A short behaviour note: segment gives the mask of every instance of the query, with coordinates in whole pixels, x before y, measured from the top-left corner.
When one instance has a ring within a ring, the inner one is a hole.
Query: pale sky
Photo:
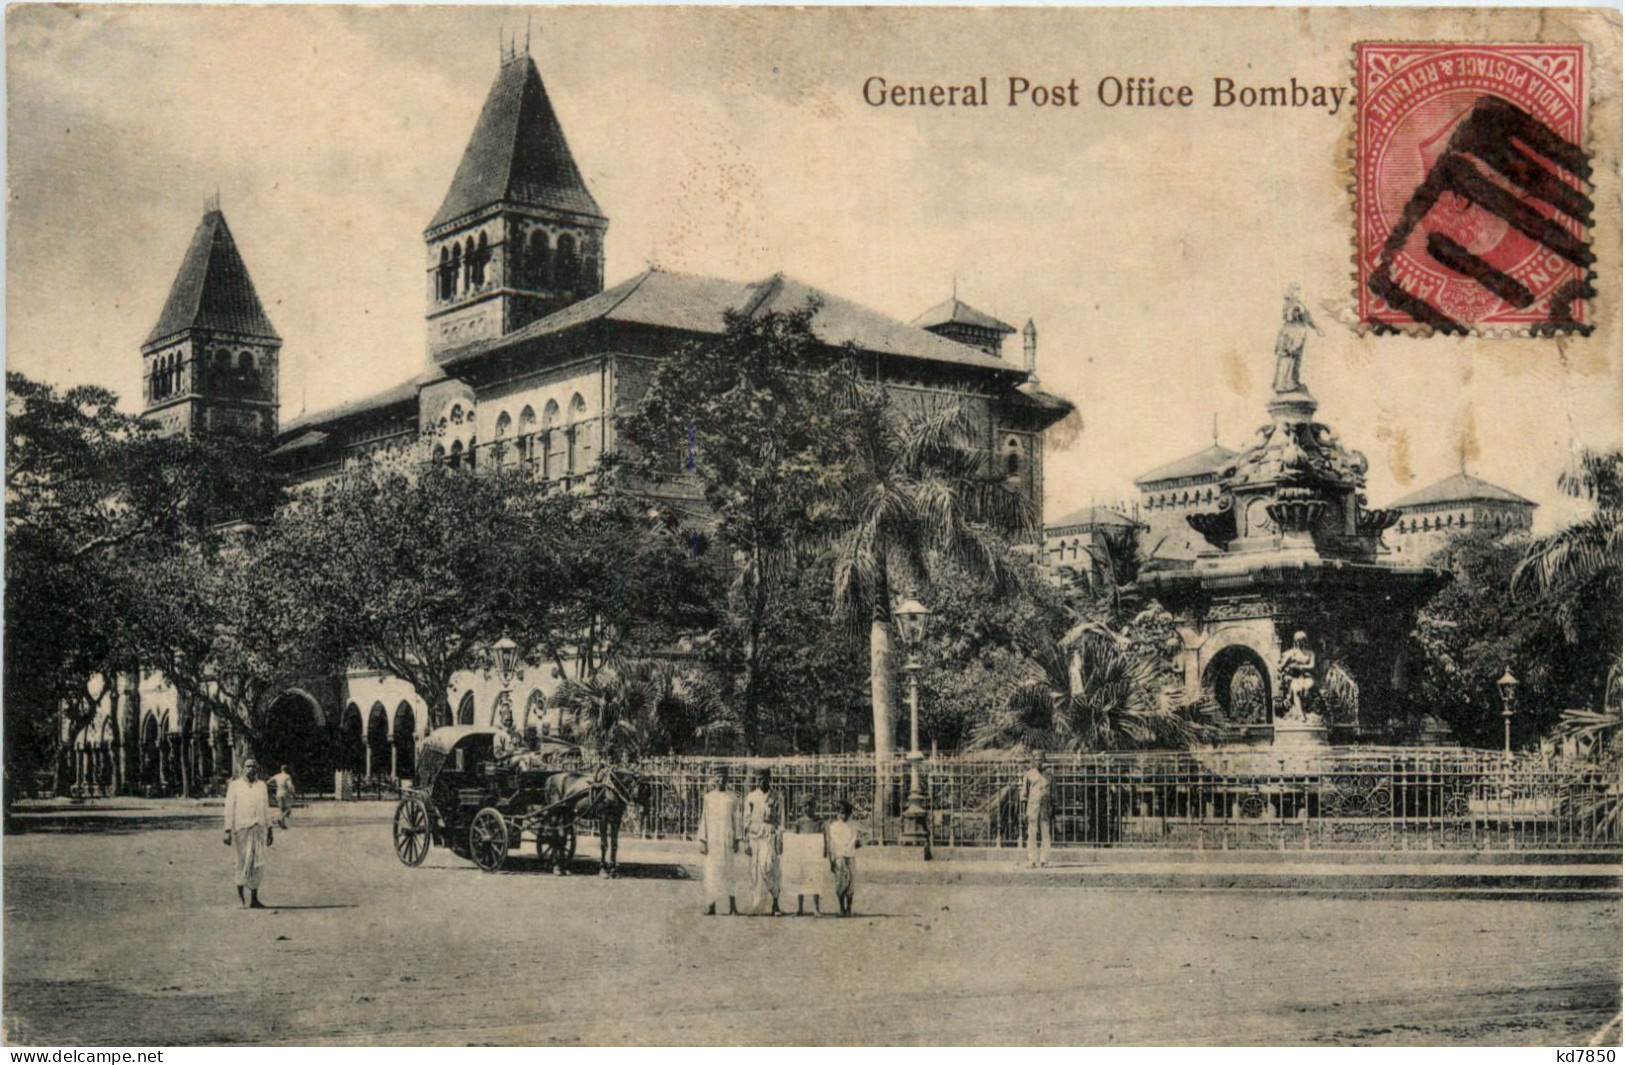
[[[1046,514],[1132,497],[1132,477],[1207,444],[1215,414],[1223,442],[1237,448],[1263,420],[1282,292],[1298,282],[1326,335],[1312,340],[1304,372],[1325,420],[1372,460],[1368,494],[1376,505],[1456,471],[1464,447],[1469,471],[1543,503],[1538,528],[1573,513],[1552,484],[1575,443],[1615,447],[1620,440],[1619,95],[1593,101],[1601,326],[1594,338],[1569,341],[1361,338],[1337,319],[1351,301],[1350,109],[1222,110],[1211,106],[1215,75],[1244,84],[1349,84],[1354,41],[1437,37],[1589,40],[1596,85],[1619,84],[1618,20],[1594,12],[1474,11],[1245,11],[158,7],[8,9],[9,179],[7,354],[9,367],[59,384],[102,382],[137,404],[140,352],[208,197],[218,188],[227,218],[283,344],[282,419],[389,387],[424,368],[424,228],[444,195],[498,65],[498,35],[532,30],[532,50],[586,180],[608,217],[606,283],[659,266],[750,281],[778,270],[906,320],[947,296],[957,275],[960,298],[1015,325],[1037,321],[1041,383],[1080,406],[1083,433],[1048,448]],[[956,84],[988,76],[993,106],[975,109],[873,109],[860,95],[866,77]],[[1106,74],[1192,85],[1196,108],[1104,109],[1093,94]],[[1080,108],[1004,107],[1006,76],[1079,85]]]

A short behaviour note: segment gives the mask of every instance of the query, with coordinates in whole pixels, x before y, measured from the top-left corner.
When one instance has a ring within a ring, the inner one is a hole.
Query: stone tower
[[[426,231],[428,292],[428,348],[431,360],[469,343],[496,338],[603,289],[603,242],[608,222],[581,177],[536,66],[528,54],[517,51],[505,57],[445,199]]]
[[[222,432],[271,438],[278,429],[278,378],[281,341],[264,310],[219,205],[211,204],[198,226],[158,320],[141,348],[144,367],[143,416],[159,423],[165,433]]]

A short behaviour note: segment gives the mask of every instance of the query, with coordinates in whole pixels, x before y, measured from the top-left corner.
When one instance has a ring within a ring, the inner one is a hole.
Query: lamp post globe
[[[1508,666],[1496,683],[1502,702],[1502,714],[1504,726],[1504,754],[1509,761],[1511,757],[1510,730],[1517,696],[1517,689],[1520,683]]]
[[[492,645],[491,650],[498,676],[505,690],[510,686],[517,672],[519,653],[519,647],[511,638],[504,636]]]
[[[925,634],[926,624],[932,612],[915,598],[909,596],[893,610],[896,626],[908,653],[903,668],[909,679],[910,746],[907,758],[910,768],[910,787],[902,817],[902,838],[905,843],[922,845],[924,860],[931,860],[928,826],[929,814],[925,806],[925,796],[921,785],[920,762],[924,759],[919,748],[918,720],[919,712],[918,674],[922,666],[919,653]]]

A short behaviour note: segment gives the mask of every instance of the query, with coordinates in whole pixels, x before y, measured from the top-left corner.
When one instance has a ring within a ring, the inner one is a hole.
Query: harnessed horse
[[[571,820],[590,817],[596,821],[600,848],[600,876],[611,877],[618,875],[618,837],[622,820],[629,806],[646,804],[647,784],[635,771],[623,767],[600,766],[589,774],[565,771],[554,774],[545,784],[550,805],[569,814]]]

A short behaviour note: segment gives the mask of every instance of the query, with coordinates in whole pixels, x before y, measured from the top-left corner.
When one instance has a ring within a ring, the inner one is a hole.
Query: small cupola
[[[910,324],[943,337],[983,351],[995,357],[1001,357],[1004,337],[1016,333],[1015,328],[966,304],[954,296],[917,317]]]

